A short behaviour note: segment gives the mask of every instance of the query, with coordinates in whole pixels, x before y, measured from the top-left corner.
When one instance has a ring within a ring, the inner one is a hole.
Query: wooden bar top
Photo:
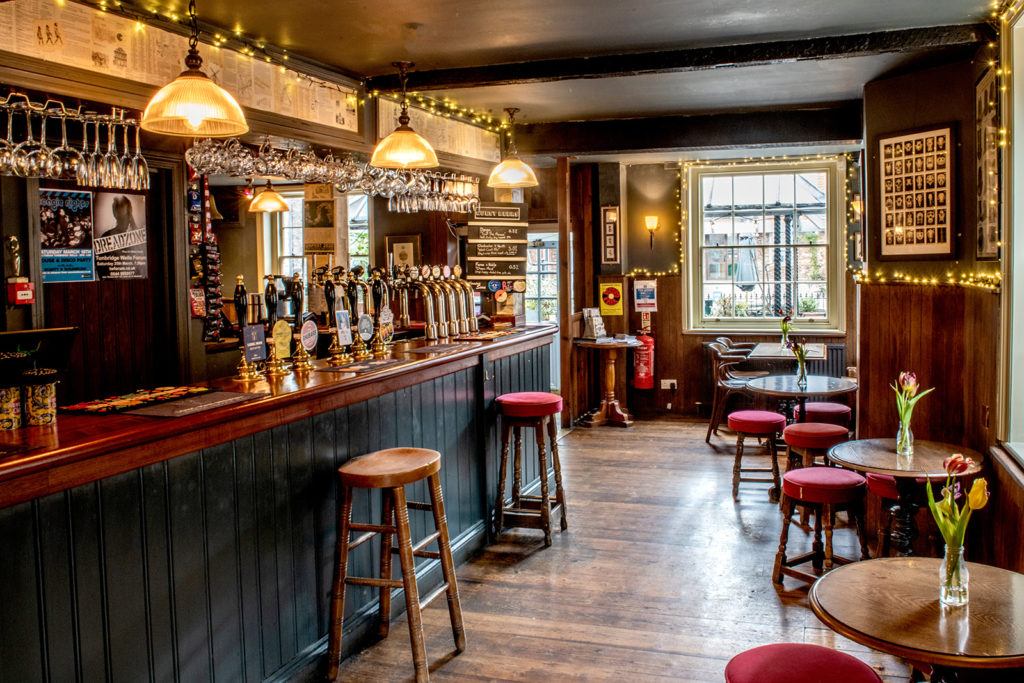
[[[367,372],[323,372],[291,373],[279,379],[244,383],[226,378],[205,383],[215,390],[252,393],[259,398],[177,418],[146,417],[122,413],[106,415],[60,414],[55,425],[0,432],[0,508],[158,462],[316,414],[361,401],[477,365],[482,354],[494,359],[550,343],[558,328],[551,325],[530,325],[521,332],[486,341],[440,343],[418,340],[395,343],[390,357],[403,361]],[[315,368],[326,368],[326,361],[315,361]],[[441,345],[437,352],[426,351],[427,346]]]

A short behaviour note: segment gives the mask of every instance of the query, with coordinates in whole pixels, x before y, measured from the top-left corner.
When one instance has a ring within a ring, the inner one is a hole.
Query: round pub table
[[[896,453],[896,439],[869,439],[849,441],[834,446],[827,454],[828,459],[837,465],[861,472],[870,472],[894,477],[898,495],[897,505],[893,510],[892,542],[901,556],[912,555],[912,544],[918,533],[916,522],[916,514],[920,507],[915,496],[918,479],[944,481],[946,476],[942,461],[955,453],[961,453],[975,461],[973,465],[958,476],[969,476],[980,471],[984,456],[971,449],[951,444],[928,441],[915,441],[913,457],[909,459],[899,458]]]
[[[814,614],[829,628],[854,641],[880,651],[933,667],[931,681],[957,681],[957,671],[963,669],[1006,669],[1024,666],[1024,624],[1019,608],[1024,598],[1024,575],[986,565],[968,562],[969,582],[969,603],[959,607],[944,606],[939,601],[939,558],[898,558],[875,559],[843,565],[822,576],[812,586],[809,597]]]
[[[809,396],[834,396],[854,392],[859,387],[855,381],[845,378],[816,375],[808,375],[805,386],[799,386],[797,375],[793,374],[784,374],[754,378],[748,382],[746,386],[751,392],[795,402],[800,406],[799,417],[799,422],[804,422],[806,414],[806,402]]]
[[[587,427],[596,427],[606,424],[623,427],[630,427],[633,423],[633,419],[625,405],[620,403],[615,394],[615,364],[619,350],[624,350],[641,346],[639,341],[618,340],[607,342],[602,342],[587,340],[576,340],[575,344],[582,348],[595,349],[600,352],[603,366],[601,386],[602,398],[600,405],[585,418],[581,424]]]

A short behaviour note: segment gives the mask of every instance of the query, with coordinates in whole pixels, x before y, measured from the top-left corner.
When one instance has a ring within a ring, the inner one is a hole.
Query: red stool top
[[[818,645],[781,643],[762,646],[748,650],[733,657],[727,665],[725,671],[725,683],[829,683],[841,681],[845,683],[880,683],[881,679],[871,667],[851,655]]]
[[[498,404],[502,414],[511,417],[540,417],[557,414],[563,409],[563,398],[555,394],[543,392],[518,392],[503,394],[495,399]]]
[[[783,492],[789,497],[801,502],[839,504],[853,502],[862,496],[866,480],[861,475],[851,471],[833,467],[807,467],[788,471],[783,476]]]
[[[845,426],[849,424],[849,420],[852,412],[850,407],[844,404],[829,402],[807,402],[806,407],[807,415],[806,422],[827,423]],[[795,405],[793,411],[793,416],[795,420],[800,420],[800,405]]]
[[[728,415],[728,426],[732,431],[758,435],[774,434],[780,432],[785,428],[786,422],[785,416],[775,412],[756,410],[740,410]]]
[[[818,450],[826,450],[837,444],[847,441],[850,436],[846,427],[834,424],[811,422],[793,424],[786,427],[783,433],[783,439],[789,446]]]
[[[866,473],[867,488],[878,497],[893,500],[897,500],[899,496],[897,491],[895,478],[891,476],[874,473]]]

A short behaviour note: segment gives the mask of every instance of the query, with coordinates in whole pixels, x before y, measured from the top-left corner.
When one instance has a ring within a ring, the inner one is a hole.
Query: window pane
[[[704,246],[724,246],[732,243],[733,223],[733,218],[731,212],[724,214],[710,215],[705,212],[704,221]]]
[[[553,299],[543,299],[540,301],[541,311],[541,321],[557,322],[557,301]]]
[[[802,282],[825,282],[827,270],[827,248],[823,246],[797,248],[797,279]]]
[[[544,297],[558,297],[558,274],[540,275],[540,294]]]
[[[723,208],[731,210],[733,204],[732,193],[732,176],[704,176],[702,179],[702,203],[706,211],[713,210],[717,208]]]
[[[757,175],[745,175],[734,177],[734,204],[737,211],[755,211],[759,212],[763,209],[764,201],[763,187],[764,188],[763,176]]]
[[[792,207],[794,202],[794,179],[792,174],[779,174],[777,175],[766,175],[764,178],[764,202],[766,207]]]
[[[810,318],[825,318],[827,310],[827,290],[824,284],[816,285],[802,284],[797,287],[799,298],[799,303],[798,312],[801,317]]]
[[[707,249],[703,251],[703,258],[704,280],[710,282],[731,282],[732,278],[733,253],[731,249]]]

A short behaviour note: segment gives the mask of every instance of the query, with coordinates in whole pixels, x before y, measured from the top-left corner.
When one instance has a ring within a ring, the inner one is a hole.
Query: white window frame
[[[846,159],[840,156],[812,160],[740,163],[732,162],[689,165],[681,192],[687,197],[688,238],[684,237],[687,250],[686,261],[688,268],[684,284],[684,317],[687,333],[706,334],[714,332],[749,333],[778,332],[779,326],[778,319],[705,319],[703,313],[703,265],[701,261],[703,238],[703,211],[701,197],[701,178],[706,175],[758,175],[785,172],[825,171],[827,180],[827,205],[826,210],[828,230],[826,277],[828,296],[828,317],[823,319],[799,318],[795,322],[801,334],[837,335],[845,333],[846,316],[845,307],[845,240],[846,226],[840,221],[845,215],[845,193]]]

